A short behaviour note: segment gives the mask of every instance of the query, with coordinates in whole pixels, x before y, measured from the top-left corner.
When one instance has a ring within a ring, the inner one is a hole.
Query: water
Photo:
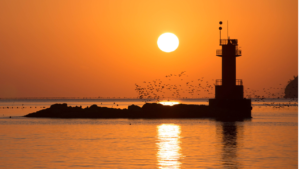
[[[104,168],[273,168],[298,168],[298,102],[293,100],[277,99],[253,102],[252,120],[237,122],[221,122],[209,119],[170,119],[166,120],[98,119],[51,119],[25,118],[20,116],[48,107],[54,103],[61,103],[65,102],[72,106],[79,105],[85,107],[95,103],[101,106],[124,108],[131,104],[141,105],[145,102],[138,100],[7,100],[0,100],[0,168]],[[207,104],[207,100],[185,100],[184,103],[197,104]]]

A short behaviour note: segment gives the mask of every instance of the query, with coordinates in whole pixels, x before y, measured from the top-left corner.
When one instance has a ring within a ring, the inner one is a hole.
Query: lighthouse
[[[217,79],[215,85],[215,99],[209,99],[209,106],[221,110],[226,110],[227,113],[220,114],[220,116],[230,118],[251,118],[251,111],[252,109],[251,104],[251,100],[244,98],[244,88],[242,79],[236,79],[236,58],[241,56],[241,51],[238,46],[238,39],[230,39],[229,37],[226,39],[222,39],[221,36],[222,27],[220,25],[219,29],[220,33],[220,40],[219,44],[222,48],[216,50],[216,56],[221,57],[222,61],[222,79]],[[219,24],[222,25],[222,20]]]

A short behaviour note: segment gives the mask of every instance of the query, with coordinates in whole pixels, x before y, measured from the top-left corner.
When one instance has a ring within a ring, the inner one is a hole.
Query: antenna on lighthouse
[[[228,29],[229,31],[228,24],[228,19],[227,22],[227,35],[228,39],[230,39],[228,35]]]
[[[222,21],[219,22],[220,26],[219,28],[220,32],[220,46],[221,44],[221,34],[222,26],[221,28],[222,22]]]

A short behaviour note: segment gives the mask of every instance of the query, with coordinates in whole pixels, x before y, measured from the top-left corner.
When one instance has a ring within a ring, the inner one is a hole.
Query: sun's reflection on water
[[[159,168],[180,168],[181,164],[180,160],[181,156],[180,137],[181,130],[179,125],[171,124],[163,124],[158,126],[157,125],[158,135],[158,140],[157,144],[158,148],[157,156],[158,164]]]

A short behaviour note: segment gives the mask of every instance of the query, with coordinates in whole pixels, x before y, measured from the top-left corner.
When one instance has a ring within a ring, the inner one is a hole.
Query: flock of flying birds
[[[196,80],[186,80],[188,76],[185,71],[180,72],[182,73],[176,74],[170,74],[165,76],[163,80],[159,79],[147,82],[145,80],[142,85],[135,84],[135,89],[137,92],[140,99],[152,100],[156,100],[158,101],[168,99],[173,99],[196,98],[214,98],[214,94],[215,80],[213,79],[209,81],[204,79],[204,76]],[[284,87],[272,87],[268,88],[263,88],[263,92],[256,90],[252,90],[249,88],[244,88],[244,98],[253,98],[257,101],[262,101],[266,98],[283,98],[284,94]]]
[[[200,96],[205,96],[213,94],[214,85],[204,80],[204,76],[194,81],[186,81],[185,78],[188,77],[185,73],[185,71],[184,71],[179,74],[170,74],[165,76],[165,77],[168,82],[168,83],[164,82],[160,79],[158,79],[148,82],[144,81],[142,85],[135,84],[135,89],[138,93],[138,97],[141,99],[151,99],[160,100],[170,98],[188,98],[183,96],[195,97],[198,98],[203,98]],[[169,83],[174,79],[178,81],[180,82],[178,83]],[[206,94],[201,94],[201,92],[203,92]],[[207,98],[209,97],[204,97]]]

